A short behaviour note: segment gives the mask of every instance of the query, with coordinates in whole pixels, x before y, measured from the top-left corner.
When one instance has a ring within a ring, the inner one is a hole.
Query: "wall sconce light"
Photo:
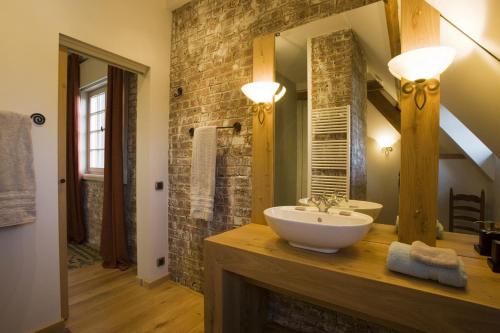
[[[376,138],[377,143],[381,150],[385,155],[385,156],[389,156],[390,152],[394,151],[392,145],[396,140],[397,139],[390,135],[383,135]]]
[[[453,48],[442,46],[415,49],[401,54],[390,60],[388,64],[389,70],[393,76],[400,80],[403,79],[410,81],[404,83],[401,89],[404,94],[412,94],[415,90],[414,99],[417,109],[422,110],[426,103],[427,99],[427,92],[433,92],[438,90],[440,84],[437,78],[440,74],[446,70],[452,62],[455,56],[455,51]]]
[[[394,151],[393,150],[393,147],[389,146],[385,147],[382,147],[382,151],[384,152],[385,156],[388,156],[390,152]]]
[[[257,81],[249,83],[242,86],[241,89],[245,96],[251,100],[255,103],[254,107],[258,117],[259,123],[262,125],[264,122],[265,116],[265,112],[270,112],[274,103],[278,101],[284,96],[286,92],[286,88],[279,83],[271,81]]]

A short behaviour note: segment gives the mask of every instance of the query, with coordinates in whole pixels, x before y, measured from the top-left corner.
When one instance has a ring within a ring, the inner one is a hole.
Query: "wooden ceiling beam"
[[[371,80],[367,81],[367,92],[383,90],[383,86],[378,82],[380,81],[374,80]]]
[[[399,23],[398,4],[397,0],[384,0],[385,6],[386,19],[389,36],[389,40],[391,53],[391,57],[395,57],[401,53],[401,45]]]
[[[401,54],[401,40],[399,20],[398,0],[384,0],[385,6],[386,22],[388,31],[390,48],[392,58],[400,54]],[[395,78],[394,80],[398,97],[399,99],[400,88],[400,84],[399,80]]]
[[[466,159],[466,156],[464,154],[458,153],[443,153],[439,155],[439,159]]]

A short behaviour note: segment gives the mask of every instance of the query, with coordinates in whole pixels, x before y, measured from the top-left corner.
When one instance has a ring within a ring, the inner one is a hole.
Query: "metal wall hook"
[[[182,87],[178,87],[176,90],[176,91],[173,96],[175,97],[179,97],[182,96],[183,92],[183,88]]]
[[[30,117],[35,125],[41,126],[42,125],[45,123],[46,119],[44,115],[40,113],[32,113]]]

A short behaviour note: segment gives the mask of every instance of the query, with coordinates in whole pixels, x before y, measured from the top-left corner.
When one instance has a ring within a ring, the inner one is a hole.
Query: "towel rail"
[[[241,130],[242,126],[240,122],[236,122],[231,126],[219,126],[215,128],[218,129],[224,129],[233,128],[236,133],[239,133]],[[195,128],[190,128],[189,131],[190,136],[193,137]]]

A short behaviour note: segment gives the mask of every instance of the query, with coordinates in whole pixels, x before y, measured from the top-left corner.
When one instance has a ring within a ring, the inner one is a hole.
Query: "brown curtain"
[[[124,78],[125,74],[123,70],[112,66],[108,66],[108,74],[105,128],[105,157],[104,180],[104,192],[103,215],[100,252],[103,259],[103,267],[110,268],[114,268],[127,269],[129,265],[126,230],[124,214],[123,157],[123,116],[124,94]]]
[[[80,184],[81,176],[79,170],[79,153],[78,142],[79,135],[78,131],[79,127],[80,81],[79,60],[79,56],[71,53],[68,57],[67,86],[67,143],[66,150],[67,160],[66,164],[67,184],[66,190],[67,200],[67,221],[68,241],[79,243],[84,242],[86,237],[85,227],[83,223],[80,189]]]

